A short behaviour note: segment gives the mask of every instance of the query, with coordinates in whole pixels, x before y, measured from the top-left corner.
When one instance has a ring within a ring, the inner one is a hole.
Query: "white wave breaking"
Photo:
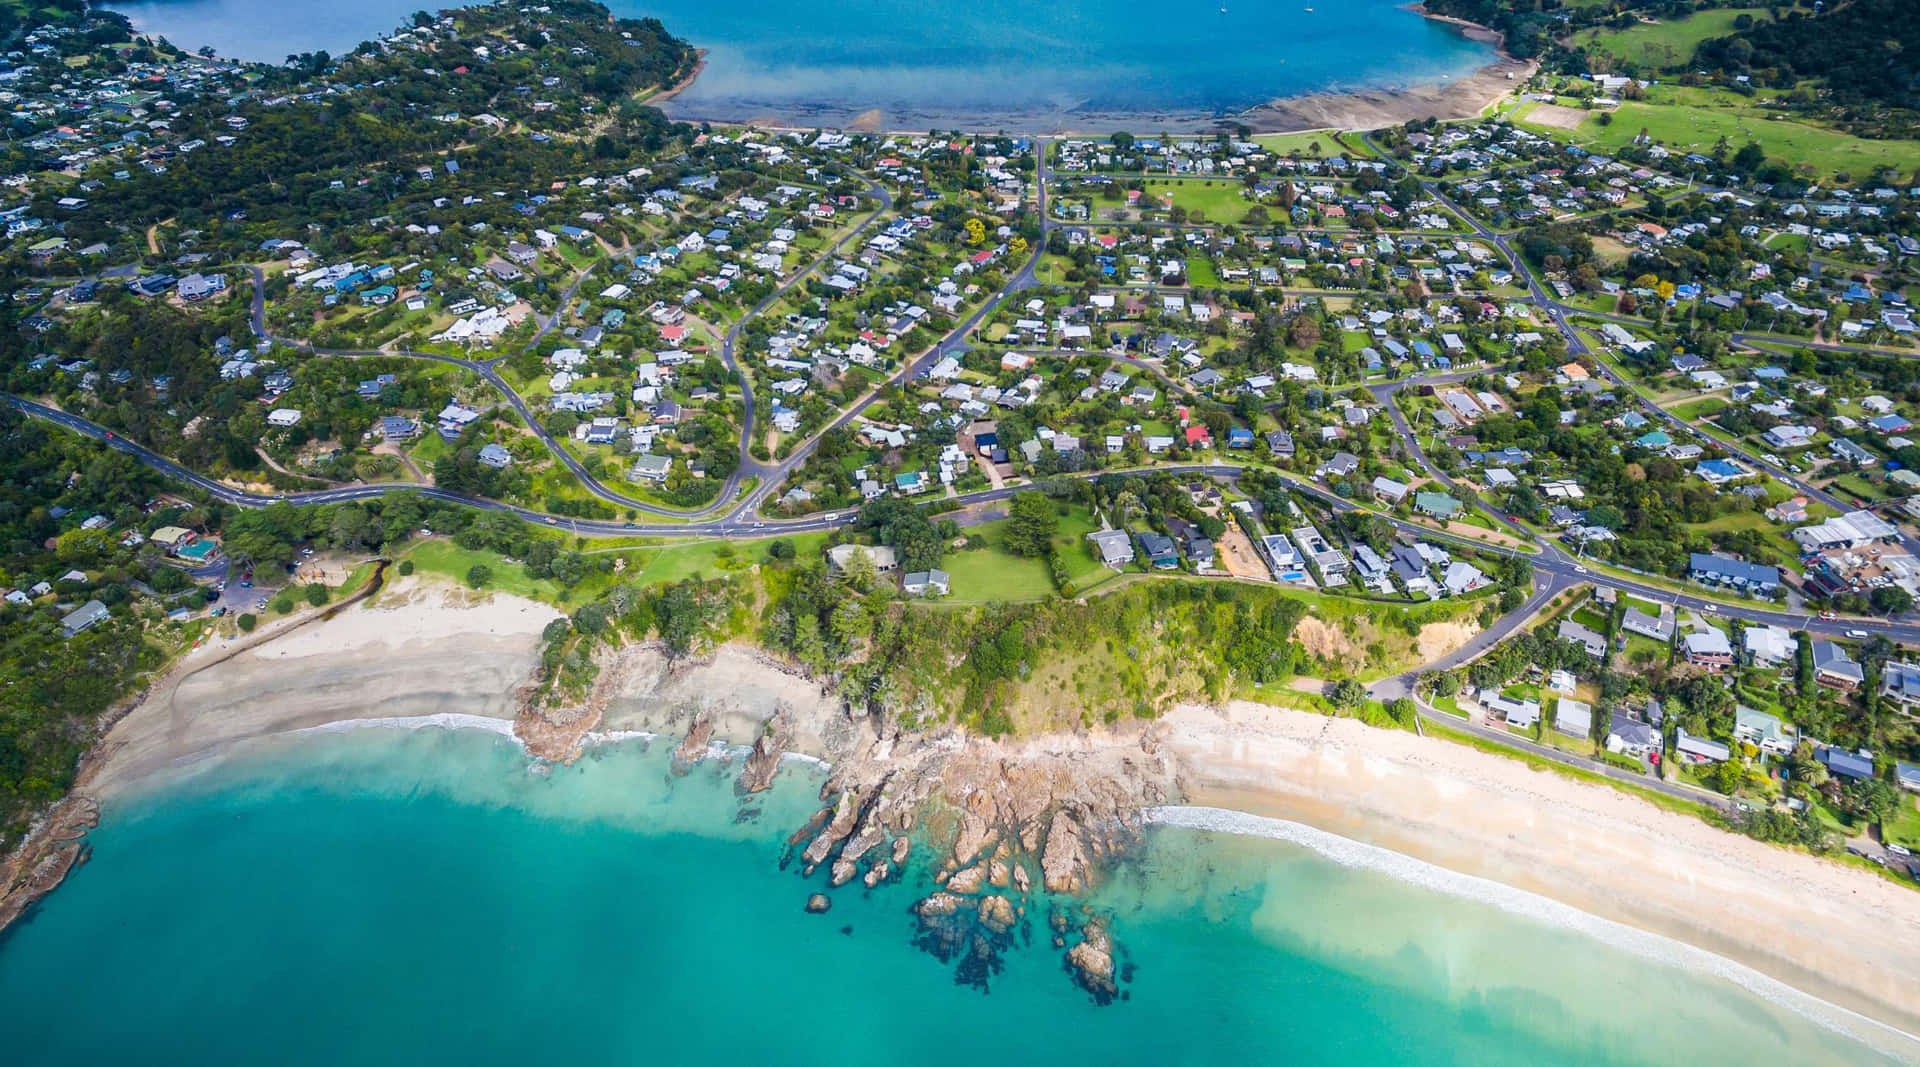
[[[371,728],[415,730],[432,728],[481,730],[518,741],[513,733],[513,721],[471,714],[443,712],[425,715],[342,719],[291,731],[296,734],[321,733],[334,733]]]
[[[1920,1045],[1920,1038],[1901,1029],[1814,996],[1751,967],[1690,944],[1595,915],[1547,897],[1486,878],[1454,871],[1389,849],[1350,839],[1301,823],[1215,807],[1171,805],[1146,809],[1142,821],[1152,825],[1280,840],[1304,847],[1342,866],[1375,872],[1423,889],[1493,905],[1505,912],[1579,933],[1639,958],[1727,981],[1773,1005],[1792,1012],[1822,1028],[1858,1041],[1898,1063],[1905,1057],[1881,1043],[1890,1036]]]

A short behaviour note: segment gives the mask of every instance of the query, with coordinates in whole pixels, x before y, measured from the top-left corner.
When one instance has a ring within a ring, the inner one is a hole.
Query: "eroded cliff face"
[[[1139,829],[1139,812],[1176,796],[1176,772],[1150,723],[1116,729],[992,741],[957,729],[902,731],[881,712],[852,708],[829,687],[754,650],[728,646],[701,660],[670,661],[657,646],[633,646],[614,653],[590,704],[533,724],[533,735],[553,758],[567,758],[591,738],[639,730],[676,742],[677,762],[717,758],[737,761],[742,795],[768,788],[786,752],[818,757],[831,765],[817,813],[789,836],[786,860],[809,880],[808,910],[825,911],[818,892],[881,890],[922,863],[934,889],[912,905],[922,948],[955,966],[956,980],[983,986],[999,971],[1002,952],[1041,933],[1050,940],[1074,980],[1101,1002],[1122,995],[1119,952],[1106,922],[1077,903],[1109,859],[1128,846]]]

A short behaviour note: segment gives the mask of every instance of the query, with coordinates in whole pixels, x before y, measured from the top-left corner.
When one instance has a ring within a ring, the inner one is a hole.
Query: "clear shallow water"
[[[660,17],[671,32],[709,50],[707,70],[670,108],[693,117],[734,120],[764,117],[800,122],[843,123],[876,108],[886,129],[961,125],[1048,129],[1057,124],[1186,119],[1241,110],[1279,97],[1318,91],[1431,84],[1467,73],[1492,60],[1491,48],[1404,9],[1405,0],[1257,0],[1188,0],[1168,5],[1142,5],[1134,0],[972,0],[968,3],[928,4],[907,0],[844,0],[825,6],[777,0],[608,0],[616,14]],[[115,0],[140,30],[162,34],[185,49],[211,44],[224,55],[268,61],[319,48],[342,54],[363,39],[391,31],[419,6],[411,0],[307,0],[290,9],[253,0]]]
[[[1731,984],[1639,959],[1576,933],[1332,861],[1297,844],[1183,829],[1157,829],[1091,902],[1109,912],[1136,977],[1129,1000],[1100,1009],[1070,984],[1038,921],[1029,947],[1012,949],[986,995],[954,984],[950,968],[911,947],[913,885],[836,891],[830,915],[803,914],[810,883],[777,868],[786,832],[814,808],[819,773],[794,763],[746,821],[720,767],[671,780],[665,746],[623,745],[541,778],[510,742],[478,731],[364,730],[273,742],[108,810],[92,861],[0,943],[0,1044],[10,1065],[155,1064],[897,1063],[940,1048],[942,1060],[994,1062],[1460,1064],[1865,1063],[1881,1058]]]

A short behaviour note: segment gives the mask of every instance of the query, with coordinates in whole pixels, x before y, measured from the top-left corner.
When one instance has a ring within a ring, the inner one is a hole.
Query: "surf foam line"
[[[519,742],[513,734],[513,721],[463,713],[436,713],[428,715],[343,719],[290,731],[295,734],[344,732],[357,729],[376,728],[413,730],[434,728],[449,729],[474,729],[493,733]]]
[[[288,731],[292,734],[334,733],[371,728],[411,730],[430,729],[474,729],[494,734],[512,741],[524,750],[525,746],[514,732],[513,721],[463,713],[436,713],[425,715],[344,719]],[[607,747],[633,741],[651,743],[662,738],[661,734],[644,730],[591,731],[581,738],[582,748]],[[709,742],[700,759],[722,762],[744,757],[752,751],[751,746],[717,740]],[[781,752],[781,763],[794,762],[822,771],[831,770],[832,764],[821,757],[797,751]]]
[[[1462,873],[1381,847],[1343,837],[1306,824],[1215,807],[1171,805],[1145,809],[1141,816],[1145,824],[1278,840],[1302,846],[1341,866],[1372,871],[1435,892],[1490,904],[1506,912],[1579,933],[1643,959],[1720,978],[1828,1030],[1859,1041],[1895,1062],[1906,1062],[1920,1039],[1904,1030],[1813,996],[1751,967],[1689,944],[1585,912],[1556,900],[1483,877]],[[1890,1036],[1912,1043],[1903,1055],[1882,1043]]]

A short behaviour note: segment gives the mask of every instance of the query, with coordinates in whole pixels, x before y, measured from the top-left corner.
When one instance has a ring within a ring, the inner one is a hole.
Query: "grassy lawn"
[[[1711,417],[1729,406],[1729,401],[1720,397],[1705,397],[1677,405],[1669,409],[1675,415],[1689,422]]]
[[[671,584],[689,578],[711,578],[769,561],[768,548],[777,538],[743,542],[731,542],[719,539],[676,544],[653,553],[631,580],[647,583]],[[783,539],[794,545],[796,560],[810,559],[818,555],[826,539],[825,533],[798,534]]]
[[[1669,69],[1684,65],[1690,60],[1698,44],[1706,40],[1732,34],[1735,20],[1742,14],[1752,15],[1757,22],[1770,17],[1764,8],[1729,8],[1698,12],[1684,19],[1639,24],[1623,30],[1600,28],[1582,31],[1573,38],[1575,45],[1588,45],[1613,56],[1651,69]]]
[[[1252,204],[1245,196],[1241,184],[1233,181],[1179,181],[1163,185],[1148,181],[1148,194],[1157,196],[1172,193],[1173,205],[1184,208],[1192,218],[1197,212],[1206,221],[1216,223],[1236,223],[1241,221]]]
[[[1329,131],[1257,135],[1252,140],[1266,150],[1277,155],[1308,157],[1340,155],[1345,154],[1341,146]],[[1316,144],[1320,150],[1315,151]]]
[[[1006,524],[1004,520],[969,530],[969,538],[986,542],[985,546],[947,553],[940,566],[950,574],[952,593],[949,602],[970,603],[1035,600],[1047,596],[1053,589],[1049,567],[1043,559],[1017,557],[1001,546]]]
[[[1648,100],[1624,102],[1612,115],[1612,122],[1602,125],[1598,112],[1586,119],[1575,132],[1543,126],[1528,126],[1536,132],[1611,152],[1630,144],[1643,130],[1654,140],[1675,151],[1709,153],[1722,137],[1736,147],[1753,140],[1761,144],[1768,157],[1795,166],[1804,165],[1823,175],[1841,172],[1863,175],[1882,163],[1907,172],[1920,165],[1920,142],[1868,140],[1787,118],[1771,117],[1780,113],[1733,94],[1693,92],[1683,98],[1658,89]]]
[[[1916,798],[1903,793],[1896,814],[1882,825],[1882,840],[1887,843],[1897,843],[1910,847],[1920,847],[1920,809],[1916,808]]]
[[[485,589],[552,603],[557,602],[563,586],[551,580],[535,580],[528,576],[523,565],[503,562],[501,555],[490,551],[462,549],[450,541],[436,539],[422,542],[395,561],[411,561],[417,572],[441,576],[464,585],[469,571],[474,565],[483,565],[491,569],[492,575]]]

